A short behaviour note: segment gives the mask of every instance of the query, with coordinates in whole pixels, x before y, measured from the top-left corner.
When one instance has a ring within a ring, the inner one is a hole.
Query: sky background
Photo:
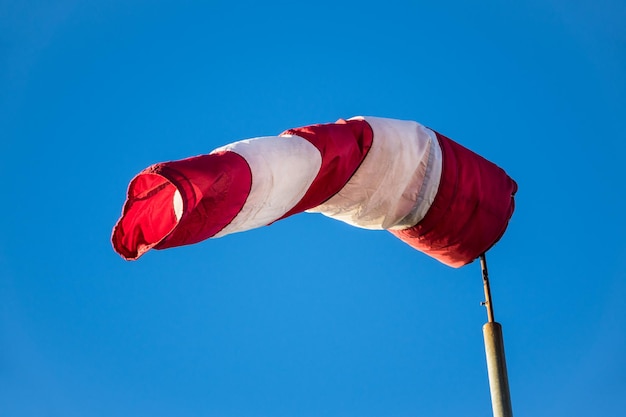
[[[416,120],[435,129],[502,166],[519,183],[516,211],[505,236],[488,254],[496,319],[503,324],[513,409],[516,416],[623,416],[626,409],[626,193],[624,167],[626,124],[626,3],[617,0],[423,1],[208,2],[174,1],[46,1],[0,0],[0,175],[4,178],[0,213],[0,415],[10,417],[174,416],[179,417],[320,417],[489,416],[491,409],[481,327],[486,320],[479,264],[453,269],[415,251],[386,232],[363,231],[315,214],[301,214],[263,228],[181,248],[151,252],[136,262],[125,262],[111,249],[110,232],[120,214],[129,180],[152,163],[206,153],[224,144],[251,137],[277,134],[288,128],[361,115]]]

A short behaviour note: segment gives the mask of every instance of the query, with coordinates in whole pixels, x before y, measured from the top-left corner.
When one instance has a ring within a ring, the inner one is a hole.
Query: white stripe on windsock
[[[430,207],[438,190],[442,167],[442,154],[435,133],[417,122],[371,117],[354,117],[364,120],[371,126],[374,133],[372,147],[359,168],[342,189],[325,203],[307,212],[317,212],[358,227],[370,229],[403,229],[417,224],[424,216]]]
[[[240,232],[267,225],[279,219],[300,201],[314,180],[321,166],[321,157],[319,152],[309,141],[294,135],[276,137],[275,136],[254,138],[233,143],[217,149],[212,152],[225,151],[235,152],[244,158],[248,164],[252,174],[252,183],[249,195],[239,214],[221,231],[213,237],[221,237],[231,233]]]

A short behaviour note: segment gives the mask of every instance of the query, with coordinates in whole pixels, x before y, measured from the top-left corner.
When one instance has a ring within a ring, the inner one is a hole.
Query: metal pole
[[[483,332],[491,397],[492,407],[494,417],[513,417],[512,412],[504,347],[501,324],[495,322],[485,254],[481,254],[480,259],[485,296],[485,300],[482,304],[487,308],[488,321],[483,327]]]

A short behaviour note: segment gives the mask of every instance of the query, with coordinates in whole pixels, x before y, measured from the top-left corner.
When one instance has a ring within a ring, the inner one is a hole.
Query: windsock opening
[[[199,242],[215,235],[230,223],[241,210],[249,194],[252,181],[250,169],[244,158],[233,152],[221,151],[210,154],[154,165],[143,171],[131,181],[122,215],[113,230],[112,241],[114,249],[126,260],[135,260],[151,249],[164,249]]]
[[[144,253],[158,244],[173,231],[182,215],[182,199],[179,192],[173,184],[161,175],[152,173],[139,174],[129,185],[128,198],[123,211],[123,215],[114,228],[112,240],[115,250],[124,258],[130,260],[137,259]],[[174,198],[178,196],[176,203]]]

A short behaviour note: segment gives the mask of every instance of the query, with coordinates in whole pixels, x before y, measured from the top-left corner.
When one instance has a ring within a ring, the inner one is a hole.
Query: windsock
[[[300,212],[317,212],[360,228],[386,230],[414,248],[452,267],[460,267],[471,262],[494,245],[503,235],[514,210],[514,195],[518,186],[501,168],[446,137],[416,122],[374,117],[356,117],[351,119],[290,129],[277,136],[261,137],[235,142],[204,155],[153,165],[140,172],[130,183],[122,215],[112,231],[113,248],[126,260],[135,260],[151,249],[162,249],[195,243],[263,226]]]

